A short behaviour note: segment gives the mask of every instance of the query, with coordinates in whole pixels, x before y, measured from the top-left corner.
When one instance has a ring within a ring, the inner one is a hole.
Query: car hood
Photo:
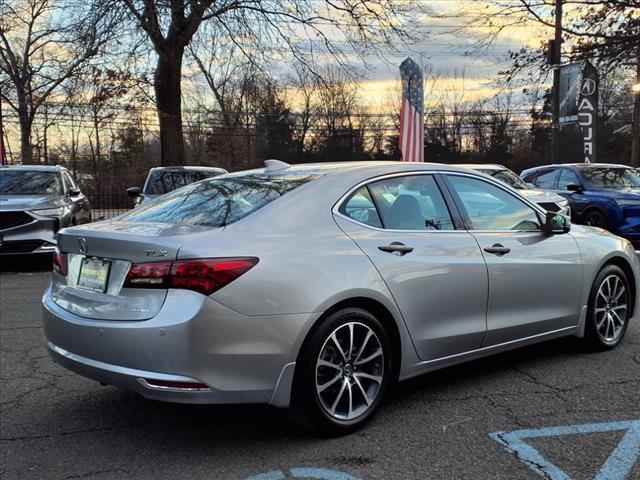
[[[528,199],[536,203],[547,202],[559,202],[564,200],[563,197],[551,191],[532,189],[526,189],[524,190],[518,190],[519,193]]]
[[[47,209],[59,207],[65,205],[64,197],[55,195],[0,195],[0,210],[6,211]]]

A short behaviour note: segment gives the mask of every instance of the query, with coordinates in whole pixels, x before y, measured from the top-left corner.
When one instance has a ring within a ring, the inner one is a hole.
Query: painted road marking
[[[285,480],[288,478],[321,480],[360,480],[359,478],[342,472],[320,468],[292,468],[289,472],[289,477],[287,477],[283,471],[279,470],[267,472],[250,477],[246,480]]]
[[[510,432],[494,432],[489,435],[503,445],[534,471],[552,480],[571,480],[569,476],[562,470],[542,456],[535,448],[528,444],[523,440],[528,439],[578,434],[584,434],[623,430],[627,431],[621,441],[602,466],[594,480],[621,480],[625,479],[640,456],[640,420],[568,426],[518,430]]]

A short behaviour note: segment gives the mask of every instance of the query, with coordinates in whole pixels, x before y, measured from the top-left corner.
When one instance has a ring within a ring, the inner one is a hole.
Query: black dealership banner
[[[580,86],[578,104],[578,122],[581,128],[582,132],[584,147],[584,163],[596,163],[596,142],[597,120],[598,98],[598,74],[596,69],[589,61],[585,61],[583,65],[579,86]]]
[[[559,125],[565,125],[578,123],[578,99],[580,79],[583,67],[583,62],[564,65],[559,67],[559,116]]]

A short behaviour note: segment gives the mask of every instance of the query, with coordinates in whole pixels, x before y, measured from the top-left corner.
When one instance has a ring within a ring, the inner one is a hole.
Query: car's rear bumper
[[[305,314],[257,317],[244,316],[212,300],[190,291],[169,290],[165,304],[159,313],[148,321],[111,321],[87,319],[64,310],[55,303],[48,290],[43,299],[43,317],[47,346],[53,359],[69,370],[97,381],[131,390],[151,399],[183,403],[229,404],[236,403],[270,403],[277,406],[288,406],[290,392],[300,335],[311,315]],[[206,389],[169,388],[153,386],[160,382],[183,382],[204,384]]]

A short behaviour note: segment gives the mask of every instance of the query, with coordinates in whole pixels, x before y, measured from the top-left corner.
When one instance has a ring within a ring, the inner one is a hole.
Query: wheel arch
[[[631,314],[631,318],[633,318],[637,312],[637,290],[636,277],[632,267],[626,259],[618,256],[614,256],[605,261],[604,263],[598,271],[599,272],[608,265],[614,265],[619,267],[625,274],[630,285],[631,300],[632,304]]]
[[[356,296],[341,300],[327,308],[315,321],[306,333],[303,341],[298,351],[296,359],[296,364],[299,360],[300,356],[304,351],[313,334],[325,318],[337,311],[346,308],[360,308],[374,315],[382,324],[389,336],[392,352],[392,359],[394,360],[393,375],[394,382],[398,378],[401,368],[401,364],[403,359],[402,340],[401,334],[398,322],[392,312],[381,302],[373,298],[362,296]]]

